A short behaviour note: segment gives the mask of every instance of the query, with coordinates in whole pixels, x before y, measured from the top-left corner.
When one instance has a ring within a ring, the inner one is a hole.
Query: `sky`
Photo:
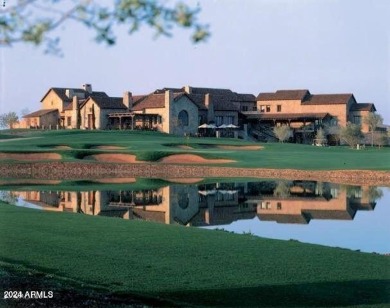
[[[122,96],[123,92],[130,91],[134,94],[146,94],[160,88],[190,86],[227,88],[240,93],[250,93],[257,96],[260,92],[271,92],[281,89],[309,89],[312,94],[337,93],[353,93],[359,103],[372,102],[383,117],[386,124],[390,124],[390,1],[381,0],[191,0],[186,3],[201,7],[200,21],[210,25],[211,36],[206,43],[193,45],[190,40],[191,31],[177,29],[171,38],[161,37],[155,40],[151,31],[145,27],[130,37],[123,28],[118,31],[118,42],[113,48],[97,44],[93,39],[94,34],[83,26],[69,22],[59,30],[64,57],[58,57],[44,54],[43,49],[20,44],[0,49],[0,114],[11,111],[19,112],[26,108],[32,112],[40,109],[40,100],[50,87],[78,87],[89,82],[95,91],[104,91],[111,96]]]

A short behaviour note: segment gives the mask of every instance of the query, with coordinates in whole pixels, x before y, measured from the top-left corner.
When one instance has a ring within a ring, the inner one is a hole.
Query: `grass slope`
[[[128,221],[110,218],[45,212],[1,204],[0,211],[0,260],[14,271],[29,269],[35,269],[52,276],[68,285],[93,286],[103,292],[164,299],[180,305],[221,306],[265,306],[269,307],[318,306],[378,305],[383,307],[390,302],[390,259],[385,256],[363,253],[296,242],[265,239],[247,235],[238,235],[225,232],[163,225],[140,221]]]
[[[135,154],[138,160],[155,161],[170,154],[187,153],[197,154],[206,158],[221,158],[234,160],[237,162],[227,164],[227,166],[252,168],[301,169],[311,170],[354,169],[390,170],[390,147],[380,149],[368,147],[364,150],[359,151],[344,147],[316,147],[308,145],[272,143],[263,144],[264,150],[250,150],[222,149],[215,146],[222,145],[253,145],[253,143],[233,139],[197,138],[183,138],[156,132],[124,131],[88,131],[69,130],[65,131],[30,131],[21,133],[26,139],[12,140],[0,143],[0,152],[53,152],[60,153],[65,161],[79,160],[88,155],[107,152],[103,150],[96,149],[96,146],[107,145],[123,147],[123,149],[108,152],[126,153]],[[69,146],[70,150],[55,149],[58,146]],[[183,149],[178,146],[185,145],[192,147],[192,149]]]

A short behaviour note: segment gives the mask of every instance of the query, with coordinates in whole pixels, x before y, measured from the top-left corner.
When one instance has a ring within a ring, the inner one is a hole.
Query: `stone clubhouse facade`
[[[252,94],[237,93],[229,89],[222,89],[185,86],[181,88],[168,88],[158,89],[151,93],[143,95],[134,95],[126,90],[122,97],[112,97],[101,91],[94,91],[89,83],[79,88],[64,88],[54,87],[49,89],[41,99],[41,108],[35,112],[25,115],[20,123],[19,128],[78,129],[129,129],[154,130],[177,135],[197,135],[201,133],[206,133],[209,129],[203,129],[198,126],[217,128],[231,127],[236,128],[231,130],[220,129],[220,133],[241,138],[254,138],[261,140],[272,138],[272,127],[280,125],[289,125],[293,131],[294,142],[307,142],[305,136],[309,135],[313,137],[318,129],[325,125],[338,125],[342,127],[350,122],[362,125],[362,131],[366,133],[370,130],[363,122],[363,118],[368,114],[376,111],[375,105],[371,103],[358,103],[353,94],[313,94],[308,90],[281,90],[271,93],[260,93],[257,97]]]

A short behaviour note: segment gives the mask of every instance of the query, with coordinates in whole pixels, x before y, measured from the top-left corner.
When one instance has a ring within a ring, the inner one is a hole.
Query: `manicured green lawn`
[[[112,218],[86,216],[74,214],[45,212],[0,204],[0,261],[6,267],[15,271],[36,270],[52,276],[67,286],[83,284],[85,288],[96,288],[103,292],[109,292],[163,299],[185,306],[195,305],[206,306],[262,306],[273,307],[313,306],[331,306],[379,305],[384,307],[390,303],[390,258],[385,256],[356,252],[343,249],[304,244],[294,241],[284,241],[265,239],[247,235],[232,234],[225,232],[165,225],[141,221],[129,221]]]
[[[390,147],[380,149],[367,147],[363,150],[355,150],[345,146],[341,147],[316,147],[309,145],[270,143],[260,144],[231,139],[199,138],[190,138],[178,137],[154,132],[108,131],[30,131],[24,132],[25,136],[32,139],[9,141],[0,143],[0,152],[56,152],[62,154],[64,160],[71,161],[82,158],[87,155],[105,152],[105,150],[98,150],[95,146],[106,145],[116,145],[124,148],[116,150],[110,152],[135,154],[139,160],[155,161],[170,154],[189,153],[200,155],[206,158],[222,158],[235,160],[235,163],[226,164],[226,166],[253,168],[285,168],[315,170],[352,169],[390,170]],[[218,149],[217,145],[260,145],[265,148],[259,150]],[[72,148],[65,150],[56,149],[60,145]],[[187,145],[192,149],[183,149],[179,145]]]

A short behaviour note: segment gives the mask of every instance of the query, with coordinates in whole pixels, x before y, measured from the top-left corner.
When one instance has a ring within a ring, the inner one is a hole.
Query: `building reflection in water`
[[[375,200],[381,196],[381,191],[375,187],[365,186],[349,186],[311,181],[260,181],[262,182],[220,183],[194,185],[174,184],[156,189],[144,190],[101,191],[95,190],[78,192],[70,191],[14,191],[10,193],[45,210],[81,213],[85,214],[118,217],[126,219],[137,219],[160,222],[168,224],[176,224],[192,226],[206,226],[225,225],[241,219],[251,219],[257,216],[260,220],[281,223],[307,224],[313,219],[352,220],[358,210],[373,210],[376,204]]]

